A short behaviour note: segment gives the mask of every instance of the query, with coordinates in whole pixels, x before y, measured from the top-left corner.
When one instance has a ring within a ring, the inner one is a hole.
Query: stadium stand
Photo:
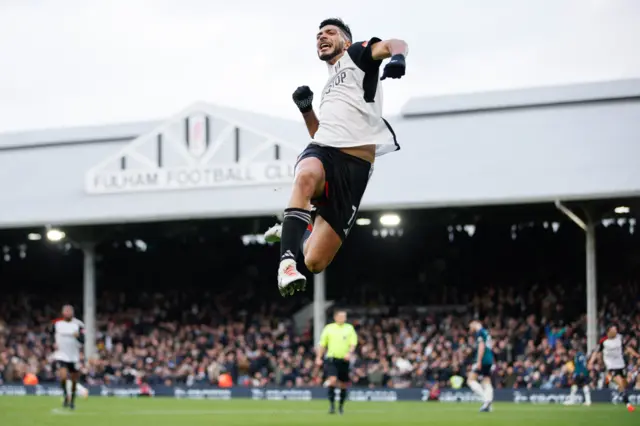
[[[348,308],[350,321],[356,326],[360,340],[352,374],[353,386],[371,388],[430,388],[436,396],[439,389],[461,387],[469,367],[470,344],[468,320],[478,316],[492,331],[498,363],[495,375],[497,388],[567,388],[571,371],[571,350],[586,347],[585,290],[581,230],[556,216],[544,220],[519,218],[512,214],[474,211],[468,218],[458,212],[455,218],[439,213],[445,219],[428,220],[413,213],[403,217],[405,233],[383,237],[372,228],[357,228],[327,274],[327,297]],[[291,316],[309,301],[308,294],[284,300],[276,292],[271,269],[278,248],[243,242],[238,232],[216,231],[225,227],[218,224],[210,229],[174,232],[174,236],[146,237],[144,246],[118,235],[99,248],[98,357],[82,363],[83,381],[90,385],[111,384],[217,384],[221,374],[229,373],[236,385],[250,387],[273,385],[292,387],[322,385],[322,377],[313,365],[313,343],[310,324],[297,334]],[[0,383],[20,382],[27,373],[36,374],[41,384],[54,381],[48,327],[64,302],[82,306],[79,290],[81,257],[68,247],[48,248],[32,243],[23,258],[4,262],[0,271],[3,293],[0,302]],[[599,332],[616,322],[630,343],[637,347],[640,337],[640,308],[638,238],[631,225],[599,226]],[[630,360],[629,377],[640,390],[640,360]],[[601,365],[591,371],[593,388],[607,387]],[[470,232],[467,223],[475,223],[474,232]]]
[[[221,374],[229,373],[236,384],[243,386],[261,386],[272,384],[291,387],[321,385],[321,377],[314,371],[311,332],[298,336],[293,333],[291,321],[281,316],[276,305],[264,306],[254,315],[238,312],[224,318],[207,306],[186,297],[178,298],[171,294],[153,295],[142,293],[132,300],[123,294],[105,294],[100,297],[112,311],[99,317],[99,358],[84,363],[82,372],[88,384],[180,384],[216,383]],[[354,321],[361,339],[352,377],[353,386],[361,387],[450,387],[454,376],[466,376],[471,352],[467,321],[475,311],[491,325],[498,362],[496,377],[497,386],[507,388],[556,388],[568,386],[571,369],[570,347],[585,347],[585,318],[581,316],[568,320],[564,315],[565,290],[561,288],[532,288],[526,293],[512,288],[488,289],[483,297],[474,297],[467,315],[429,314],[421,319],[412,314],[392,317],[368,316],[359,317]],[[59,304],[45,304],[33,297],[17,294],[0,303],[0,318],[11,318],[11,322],[0,322],[0,376],[3,383],[20,382],[26,373],[35,373],[41,382],[54,381],[55,373],[49,360],[51,349],[47,327]],[[640,336],[640,302],[631,307],[639,286],[616,286],[609,297],[601,301],[600,328],[613,321],[621,324],[623,333],[636,345]],[[592,373],[593,387],[607,386],[599,366]],[[635,368],[629,371],[630,378],[635,378],[640,368],[640,360],[635,360]]]

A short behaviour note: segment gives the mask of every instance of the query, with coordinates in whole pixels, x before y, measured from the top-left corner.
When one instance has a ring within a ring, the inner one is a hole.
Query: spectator
[[[125,298],[106,295],[100,299],[107,308],[98,318],[98,357],[83,361],[81,372],[88,385],[127,385],[139,383],[195,386],[199,384],[218,384],[221,374],[229,374],[237,386],[312,386],[321,384],[322,375],[313,364],[313,342],[308,329],[296,334],[288,315],[267,304],[254,309],[253,315],[227,308],[220,310],[208,302],[191,297],[186,293],[161,295],[131,294]],[[385,387],[456,388],[467,374],[473,352],[474,340],[468,333],[468,320],[477,311],[491,332],[496,361],[497,386],[510,389],[567,387],[570,373],[568,348],[585,345],[586,319],[584,315],[571,316],[563,307],[570,291],[538,285],[533,292],[530,288],[490,288],[469,299],[469,306],[454,315],[447,311],[420,314],[395,307],[396,315],[368,310],[350,316],[360,340],[353,362],[352,381],[354,386],[374,388]],[[0,301],[0,382],[5,383],[21,382],[26,373],[35,373],[40,383],[54,382],[56,378],[49,359],[52,352],[47,327],[58,305],[54,300],[38,302],[32,297],[10,296]],[[612,291],[600,302],[599,325],[602,332],[609,322],[615,321],[627,326],[620,329],[630,344],[637,345],[640,329],[640,310],[635,285],[613,286]],[[592,386],[605,387],[602,367],[597,365],[592,373]],[[638,386],[639,360],[631,360],[630,382]]]

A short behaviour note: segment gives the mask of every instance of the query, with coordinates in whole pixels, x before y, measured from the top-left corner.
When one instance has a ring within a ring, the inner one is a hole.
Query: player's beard
[[[338,45],[335,46],[332,52],[324,54],[319,56],[319,59],[323,61],[328,62],[343,53],[344,49],[344,42],[340,41]]]

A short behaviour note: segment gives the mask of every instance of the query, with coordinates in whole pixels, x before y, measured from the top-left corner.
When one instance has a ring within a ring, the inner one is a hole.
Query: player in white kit
[[[73,307],[69,305],[64,305],[62,312],[62,319],[56,320],[52,327],[52,333],[54,337],[55,350],[53,358],[56,365],[64,397],[63,407],[75,408],[75,400],[79,375],[80,350],[84,339],[84,326],[83,322],[74,317],[74,311]],[[67,381],[70,376],[71,384],[70,395],[67,389]]]
[[[626,376],[626,366],[625,355],[629,354],[637,358],[640,356],[635,350],[630,347],[625,348],[622,337],[618,332],[616,326],[610,326],[607,332],[606,338],[601,341],[599,351],[594,352],[589,363],[591,369],[595,360],[600,356],[603,360],[607,373],[615,382],[618,386],[618,389],[627,408],[632,413],[635,409],[629,402],[627,391],[628,384]]]
[[[270,242],[281,241],[281,254],[278,272],[278,286],[283,297],[305,288],[307,278],[297,270],[297,261],[302,250],[307,269],[313,273],[319,273],[329,265],[349,233],[356,219],[361,200],[372,172],[375,157],[398,150],[399,146],[392,128],[382,117],[382,80],[389,78],[401,78],[405,73],[405,58],[409,50],[405,41],[393,39],[384,41],[374,37],[367,41],[353,42],[350,28],[341,19],[327,19],[320,24],[316,39],[317,56],[327,65],[329,77],[322,92],[318,117],[312,109],[313,93],[308,86],[300,86],[293,94],[293,99],[303,116],[312,141],[298,158],[292,192],[282,223],[270,228],[265,234],[265,239]],[[390,59],[380,77],[380,67],[383,59]],[[317,215],[312,221],[312,207]]]

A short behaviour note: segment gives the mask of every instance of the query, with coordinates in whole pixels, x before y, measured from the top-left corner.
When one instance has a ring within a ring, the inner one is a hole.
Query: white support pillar
[[[84,299],[83,308],[84,316],[83,320],[85,324],[85,341],[84,345],[85,357],[87,360],[93,358],[96,354],[96,299],[95,260],[95,245],[91,243],[86,243],[81,245],[84,255],[84,269],[83,292]]]
[[[595,226],[592,220],[587,221],[586,240],[586,276],[587,316],[587,349],[589,354],[597,348],[598,334],[598,327],[597,320],[598,316],[597,307],[597,285],[596,262],[596,249]]]
[[[586,223],[577,215],[558,200],[555,203],[556,207],[568,217],[586,233],[586,285],[587,319],[587,349],[588,353],[596,349],[598,339],[597,318],[598,314],[597,309],[597,285],[596,262],[596,248],[595,225],[589,216]]]
[[[324,271],[314,276],[314,281],[313,318],[313,325],[314,345],[318,344],[320,340],[320,336],[326,323],[326,316],[325,309],[326,305],[325,278],[325,273]]]

